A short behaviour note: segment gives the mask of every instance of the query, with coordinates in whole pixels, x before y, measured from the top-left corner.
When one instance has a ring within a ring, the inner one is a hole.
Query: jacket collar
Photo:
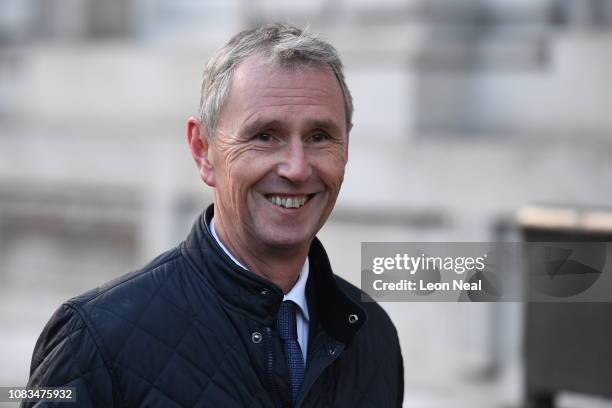
[[[265,325],[272,325],[283,297],[283,291],[272,282],[235,264],[215,240],[208,226],[214,214],[214,208],[211,204],[204,213],[196,220],[190,233],[180,247],[189,262],[219,296],[227,306]],[[348,297],[339,287],[334,276],[326,253],[319,240],[314,238],[309,253],[310,270],[308,281],[309,306],[316,308],[315,312],[324,330],[335,339],[347,344],[367,319],[366,313],[360,305]],[[358,315],[358,321],[352,323],[348,320],[350,315]]]

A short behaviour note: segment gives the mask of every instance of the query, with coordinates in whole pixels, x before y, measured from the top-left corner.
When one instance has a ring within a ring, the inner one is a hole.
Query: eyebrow
[[[313,128],[327,130],[333,132],[341,133],[341,128],[338,124],[331,120],[325,119],[315,119],[307,122],[308,127]]]
[[[276,128],[282,128],[283,126],[281,121],[272,119],[268,119],[260,117],[248,122],[243,128],[241,133],[245,134],[251,134],[263,129]]]
[[[270,119],[263,117],[259,117],[249,122],[243,127],[242,134],[251,134],[257,131],[265,129],[282,129],[286,127],[282,121],[277,119]],[[314,119],[307,119],[305,123],[305,127],[311,129],[320,129],[332,132],[341,133],[341,127],[331,119],[323,118],[316,118]]]

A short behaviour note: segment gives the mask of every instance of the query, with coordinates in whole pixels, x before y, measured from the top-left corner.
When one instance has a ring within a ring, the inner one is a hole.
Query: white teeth
[[[291,198],[286,198],[278,196],[270,196],[266,198],[274,204],[286,208],[299,208],[305,204],[307,200],[306,196]]]

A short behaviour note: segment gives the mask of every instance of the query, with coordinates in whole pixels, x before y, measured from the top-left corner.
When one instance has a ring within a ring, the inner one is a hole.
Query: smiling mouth
[[[289,196],[285,196],[273,194],[270,194],[265,196],[266,199],[273,204],[280,207],[290,209],[296,209],[300,208],[306,204],[315,194],[305,195]]]

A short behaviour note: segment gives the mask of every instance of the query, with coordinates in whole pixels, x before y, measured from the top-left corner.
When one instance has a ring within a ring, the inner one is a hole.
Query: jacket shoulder
[[[174,249],[161,255],[140,270],[126,274],[67,301],[57,309],[43,330],[36,344],[31,363],[29,386],[58,386],[75,387],[78,397],[79,406],[96,406],[112,407],[117,397],[112,372],[114,352],[124,339],[132,330],[138,315],[142,316],[164,279],[163,274],[177,268],[169,268],[178,258],[178,250]],[[25,408],[32,404],[24,404]]]
[[[174,248],[156,258],[140,270],[128,273],[69,300],[66,304],[79,311],[85,323],[96,337],[103,351],[109,360],[114,360],[124,347],[130,336],[142,338],[143,331],[150,335],[167,332],[164,324],[172,323],[176,327],[191,319],[191,313],[182,305],[177,305],[179,297],[175,295],[186,285],[181,281],[185,276],[183,272],[187,267],[179,248]]]
[[[172,265],[173,261],[177,259],[180,253],[177,247],[160,255],[140,269],[127,273],[109,281],[95,288],[89,290],[73,298],[69,299],[66,303],[78,308],[86,307],[90,304],[94,304],[100,302],[104,302],[106,296],[111,293],[121,295],[133,295],[133,291],[137,290],[143,286],[149,286],[154,283],[157,274],[163,273],[164,269]]]
[[[114,406],[115,396],[112,385],[112,381],[108,365],[99,349],[94,337],[82,319],[78,311],[68,304],[63,304],[55,312],[44,328],[36,343],[32,357],[28,387],[68,387],[73,388],[79,406],[98,407],[110,408]],[[46,407],[54,404],[42,402],[38,403],[23,401],[21,408],[38,407]]]

